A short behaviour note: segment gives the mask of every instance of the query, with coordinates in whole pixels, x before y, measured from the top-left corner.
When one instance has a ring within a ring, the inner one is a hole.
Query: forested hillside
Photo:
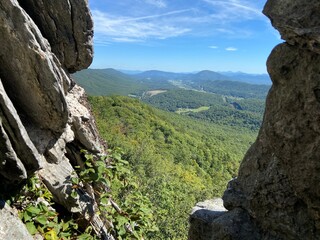
[[[211,198],[220,196],[228,181],[236,176],[239,164],[244,154],[254,140],[261,124],[264,108],[264,100],[270,87],[266,85],[255,85],[232,81],[223,75],[210,71],[203,71],[196,74],[185,74],[156,71],[151,71],[129,76],[112,69],[99,70],[92,70],[74,76],[89,94],[101,135],[107,142],[109,149],[120,149],[124,152],[122,158],[129,162],[129,168],[138,179],[139,188],[153,205],[158,232],[149,233],[146,239],[186,239],[188,226],[186,223],[191,209],[196,202]]]
[[[257,85],[245,83],[237,81],[229,81],[230,79],[218,73],[210,71],[204,71],[194,74],[175,73],[156,71],[149,71],[129,76],[113,69],[104,69],[102,70],[87,70],[74,75],[78,83],[84,87],[89,95],[107,96],[114,95],[131,96],[141,99],[145,102],[163,110],[174,112],[185,115],[223,125],[244,127],[253,130],[258,130],[261,124],[264,110],[265,99],[270,86],[266,85]],[[220,80],[225,78],[229,80]]]
[[[196,202],[210,198],[220,196],[228,181],[235,176],[240,162],[245,152],[254,140],[257,133],[239,126],[232,127],[195,120],[185,116],[158,110],[140,102],[139,100],[126,97],[90,97],[90,101],[93,107],[93,111],[102,137],[106,140],[110,149],[121,147],[123,154],[123,158],[129,162],[132,170],[139,180],[139,188],[153,203],[155,216],[159,231],[148,236],[147,239],[186,239],[188,225],[187,221],[190,210]]]
[[[78,72],[73,75],[79,85],[86,89],[86,91],[89,95],[100,96],[120,95],[125,96],[132,95],[136,96],[140,96],[146,91],[154,89],[173,89],[178,88],[166,80],[162,80],[154,81],[147,78],[141,77],[135,77],[131,75],[125,74],[119,71],[110,68],[108,69],[88,69]]]
[[[127,75],[113,69],[88,69],[76,73],[72,75],[76,80],[78,84],[85,88],[87,93],[91,95],[103,96],[110,95],[125,95],[142,93],[143,91],[147,90],[147,88],[134,79]]]
[[[72,75],[76,80],[78,84],[85,88],[88,94],[97,96],[120,95],[128,96],[129,95],[136,95],[139,97],[146,91],[158,89],[163,89],[167,90],[180,88],[198,90],[225,95],[247,98],[257,98],[264,99],[269,89],[270,85],[252,84],[245,83],[241,80],[237,81],[237,78],[233,78],[211,71],[203,71],[193,74],[164,72],[160,71],[147,71],[139,74],[129,75],[113,69],[87,69],[76,73]],[[247,74],[250,79],[251,83],[254,83],[254,78],[255,76]],[[259,75],[257,76],[257,81],[259,84]]]
[[[270,86],[266,85],[259,85],[233,81],[213,80],[207,79],[200,79],[202,80],[188,82],[187,84],[193,88],[197,90],[219,94],[224,95],[235,97],[246,98],[252,98],[265,99]]]
[[[188,90],[179,89],[177,90],[171,90],[152,96],[145,95],[142,100],[156,107],[167,111],[176,112],[185,115],[223,125],[226,125],[238,127],[244,127],[253,130],[258,130],[261,124],[265,103],[265,99],[253,98],[247,98],[233,97],[229,95],[224,95]],[[261,90],[257,89],[256,91],[251,91],[255,94]],[[262,94],[266,94],[265,90]]]

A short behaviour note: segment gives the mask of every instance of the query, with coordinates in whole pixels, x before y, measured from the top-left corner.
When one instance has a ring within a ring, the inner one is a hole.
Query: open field
[[[183,113],[193,112],[195,113],[209,110],[211,108],[207,106],[201,106],[201,107],[194,109],[185,108],[181,108],[176,111],[176,113],[180,114]]]

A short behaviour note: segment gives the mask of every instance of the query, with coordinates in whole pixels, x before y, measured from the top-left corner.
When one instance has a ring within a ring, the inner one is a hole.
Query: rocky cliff
[[[91,115],[83,89],[76,85],[70,77],[70,73],[86,68],[91,64],[93,52],[92,46],[93,24],[86,0],[5,0],[0,2],[0,142],[0,183],[0,194],[8,193],[33,174],[37,174],[53,195],[55,202],[61,205],[69,212],[91,225],[98,236],[107,239],[113,239],[108,234],[103,222],[94,212],[95,202],[93,194],[89,191],[91,186],[87,186],[87,191],[76,191],[76,196],[70,197],[72,190],[71,176],[76,177],[73,165],[80,165],[84,157],[79,153],[82,148],[94,154],[104,153],[103,147],[98,136],[94,120]],[[0,200],[0,239],[32,239],[28,232],[23,231],[23,226],[13,210]],[[22,226],[14,229],[22,232],[13,231],[12,226]]]
[[[189,240],[221,239],[284,239],[288,240],[307,239],[320,239],[320,109],[320,36],[320,19],[319,15],[320,7],[320,2],[316,0],[305,1],[299,0],[269,0],[266,4],[263,12],[270,18],[273,25],[280,33],[285,42],[275,47],[268,59],[267,66],[273,85],[267,98],[266,107],[263,123],[256,141],[248,151],[240,167],[238,178],[231,181],[223,197],[224,205],[228,211],[217,211],[213,208],[203,207],[194,211],[190,218],[191,225],[189,235]]]

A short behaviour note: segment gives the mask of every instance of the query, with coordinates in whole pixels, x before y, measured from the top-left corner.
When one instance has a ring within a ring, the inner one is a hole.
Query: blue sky
[[[281,42],[278,32],[272,28],[270,22],[261,12],[266,1],[258,0],[254,1],[250,0],[89,0],[89,2],[95,25],[95,35],[94,39],[95,55],[91,68],[111,68],[131,70],[149,70],[153,69],[177,72],[190,72],[203,70],[222,71],[240,71],[250,73],[266,73],[265,61],[274,46]]]

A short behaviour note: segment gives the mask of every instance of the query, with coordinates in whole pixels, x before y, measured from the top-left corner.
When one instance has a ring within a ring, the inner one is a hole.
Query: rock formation
[[[20,0],[6,0],[0,2],[0,39],[1,43],[0,54],[0,170],[0,193],[14,187],[29,176],[36,172],[47,186],[54,196],[55,201],[71,212],[77,214],[91,224],[97,235],[107,239],[113,239],[108,234],[101,219],[95,214],[94,207],[95,203],[90,193],[78,191],[78,197],[70,198],[72,184],[70,178],[75,175],[73,165],[78,165],[81,160],[80,150],[85,149],[92,153],[97,154],[103,153],[104,149],[99,139],[94,120],[90,113],[84,91],[74,83],[69,74],[89,66],[92,60],[92,47],[93,25],[87,4],[87,0]],[[0,239],[31,239],[24,230],[14,235],[11,230],[3,228],[3,220],[10,216],[10,222],[5,223],[14,226],[21,225],[8,206],[1,203],[0,210]]]
[[[189,235],[189,240],[221,239],[284,239],[288,240],[307,239],[320,239],[320,74],[320,50],[320,19],[319,15],[320,1],[284,0],[269,0],[266,4],[263,12],[270,18],[274,27],[278,29],[285,42],[275,47],[268,59],[267,66],[273,85],[268,95],[263,123],[256,141],[251,147],[244,158],[239,170],[238,178],[231,181],[223,197],[224,205],[229,211],[218,214],[211,213],[212,218],[203,218],[195,211],[190,218],[191,225]],[[208,227],[200,234],[199,230],[205,223]],[[211,211],[203,208],[201,211]]]
[[[16,212],[6,205],[4,201],[0,201],[0,233],[1,239],[18,239],[29,240],[33,240],[25,226],[20,220],[18,217]]]

